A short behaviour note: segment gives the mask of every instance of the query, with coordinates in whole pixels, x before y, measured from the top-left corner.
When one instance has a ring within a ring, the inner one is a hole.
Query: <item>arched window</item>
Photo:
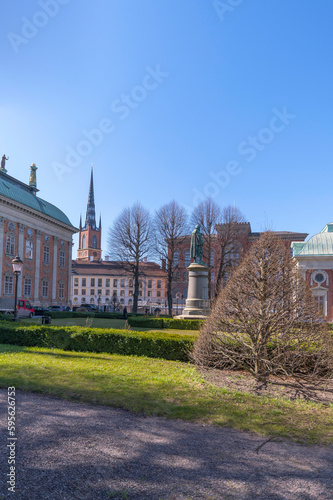
[[[42,296],[43,298],[47,298],[48,297],[49,289],[49,283],[47,278],[44,278],[42,281]]]
[[[6,254],[10,255],[14,255],[15,253],[15,235],[10,233],[6,235]]]
[[[25,254],[25,258],[29,259],[33,259],[33,241],[30,239],[26,239],[26,245]]]
[[[132,305],[133,302],[132,299],[129,299],[128,301],[128,305]]]
[[[94,234],[93,238],[92,243],[93,248],[96,249],[97,247],[97,238]]]
[[[120,300],[120,304],[124,304],[124,300],[122,297]]]
[[[174,281],[176,281],[176,282],[180,281],[180,272],[178,271],[177,270],[174,274]]]
[[[82,248],[86,248],[86,237],[87,236],[83,235],[82,240]]]
[[[81,303],[85,303],[86,302],[85,298],[81,298]]]
[[[12,295],[13,293],[13,285],[14,279],[12,274],[7,274],[5,275],[4,292],[5,294]]]
[[[77,303],[78,302],[78,298],[76,297],[74,297],[74,303]]]
[[[32,279],[29,277],[25,277],[24,282],[24,295],[25,297],[29,297],[31,296],[32,284]]]
[[[95,300],[94,302],[94,298],[91,298],[90,300],[90,304],[94,304]]]
[[[58,291],[59,299],[62,300],[64,299],[65,295],[65,285],[63,281],[61,281],[59,282]]]
[[[188,249],[189,250],[185,250],[184,255],[184,266],[187,267],[191,264],[190,250]]]

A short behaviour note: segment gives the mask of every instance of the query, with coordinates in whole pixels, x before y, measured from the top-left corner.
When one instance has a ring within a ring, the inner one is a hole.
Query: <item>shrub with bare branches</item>
[[[261,380],[266,379],[270,374],[279,375],[289,375],[301,377],[326,377],[332,375],[333,355],[333,342],[326,323],[321,316],[309,290],[294,261],[290,256],[289,249],[280,241],[275,239],[271,233],[266,233],[254,244],[245,258],[217,299],[213,311],[205,323],[194,349],[193,358],[197,364],[207,367],[245,369]]]

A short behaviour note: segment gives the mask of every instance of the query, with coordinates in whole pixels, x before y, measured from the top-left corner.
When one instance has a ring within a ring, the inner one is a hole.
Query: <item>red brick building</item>
[[[71,268],[72,252],[72,236],[77,230],[71,223],[65,214],[60,209],[37,196],[36,177],[37,167],[33,164],[31,168],[29,185],[24,183],[8,175],[6,168],[0,168],[0,269],[1,273],[0,286],[0,297],[14,297],[15,281],[12,269],[12,259],[17,255],[23,260],[22,272],[18,279],[18,298],[28,299],[34,305],[69,305],[70,301]]]
[[[316,300],[319,308],[329,322],[333,322],[333,223],[328,223],[321,232],[313,236],[306,242],[293,241],[291,245],[294,258],[298,261],[298,266],[304,277],[307,281]]]
[[[190,243],[191,237],[189,234],[179,246],[175,254],[175,268],[173,288],[173,296],[175,300],[179,302],[179,306],[184,305],[187,297],[188,276],[187,267],[191,264],[190,251]],[[236,224],[236,236],[233,242],[232,249],[228,249],[231,253],[233,263],[238,263],[251,244],[259,239],[262,232],[252,232],[251,227],[249,222]],[[211,266],[211,287],[212,297],[215,293],[216,283],[220,260],[220,251],[219,234],[223,233],[224,227],[223,223],[216,226],[217,234],[213,236],[213,248],[209,264],[207,261],[206,245],[204,245],[204,252],[203,261]],[[303,242],[308,235],[307,233],[301,233],[285,231],[273,231],[276,237],[284,241],[288,248],[292,241]]]

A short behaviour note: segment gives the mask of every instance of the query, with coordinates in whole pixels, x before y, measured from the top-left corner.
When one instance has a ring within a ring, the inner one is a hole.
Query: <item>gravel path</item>
[[[333,447],[304,446],[284,441],[269,441],[259,449],[266,439],[249,433],[161,418],[137,416],[123,410],[65,401],[39,395],[17,392],[16,397],[17,426],[16,467],[16,493],[8,492],[6,483],[9,470],[7,440],[7,391],[0,390],[1,438],[1,487],[0,498],[32,500],[113,499],[187,500],[194,499],[252,499],[321,500],[333,498]]]

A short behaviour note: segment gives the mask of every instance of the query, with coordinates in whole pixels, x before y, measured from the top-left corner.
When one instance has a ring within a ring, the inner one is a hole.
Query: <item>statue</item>
[[[33,163],[30,168],[30,175],[29,182],[29,186],[32,187],[36,188],[37,186],[36,176],[36,172],[37,168],[35,164]]]
[[[4,170],[6,172],[5,166],[6,160],[10,159],[8,158],[10,157],[6,157],[5,154],[4,154],[1,159],[1,170]]]
[[[203,252],[203,243],[204,243],[200,230],[200,225],[196,225],[196,226],[192,233],[191,237],[191,241],[190,254],[191,258],[194,258],[194,262],[204,265],[203,260],[202,262]]]

